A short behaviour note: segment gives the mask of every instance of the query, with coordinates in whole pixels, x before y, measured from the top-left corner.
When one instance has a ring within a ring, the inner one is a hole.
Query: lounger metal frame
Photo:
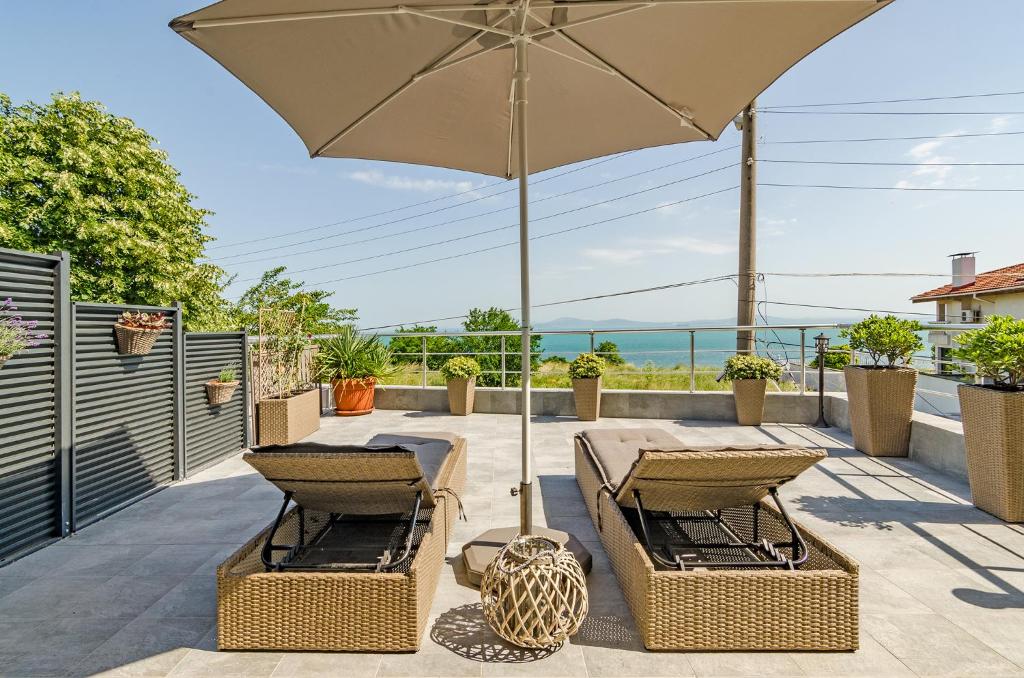
[[[644,507],[640,491],[633,490],[632,495],[637,508],[637,514],[645,547],[654,561],[666,567],[684,571],[697,568],[775,568],[795,570],[808,559],[808,550],[803,538],[778,498],[777,487],[771,487],[768,491],[792,537],[790,542],[773,543],[759,536],[759,502],[752,505],[752,541],[743,540],[725,518],[721,510],[708,510],[697,516],[656,515]],[[714,543],[687,543],[667,541],[660,549],[655,547],[651,538],[650,523],[671,522],[675,523],[698,522],[714,522],[728,537],[730,541]],[[686,550],[722,550],[733,549],[740,553],[742,559],[725,561],[699,559],[696,554],[676,552]],[[781,552],[780,548],[792,549],[791,559]],[[662,556],[659,550],[663,550],[669,557]]]
[[[324,526],[307,542],[305,538],[306,528],[305,510],[300,504],[297,508],[299,523],[299,544],[274,544],[274,538],[283,522],[294,493],[286,490],[281,508],[274,522],[261,552],[261,559],[267,571],[360,571],[383,572],[395,570],[409,560],[413,553],[416,526],[430,519],[420,520],[420,512],[423,496],[422,491],[417,491],[408,519],[395,519],[379,516],[354,516],[330,513]],[[318,564],[295,562],[296,558],[319,544],[324,537],[336,526],[342,523],[391,523],[405,526],[403,534],[403,551],[394,560],[386,549],[375,563],[326,563]],[[273,558],[274,552],[286,551],[284,557],[275,562]]]

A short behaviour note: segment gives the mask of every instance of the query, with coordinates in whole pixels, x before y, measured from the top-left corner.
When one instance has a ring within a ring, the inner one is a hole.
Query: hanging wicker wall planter
[[[574,556],[559,543],[540,536],[519,535],[501,549],[484,572],[481,584],[481,599],[485,618],[492,629],[505,640],[521,647],[532,648],[546,648],[558,645],[577,632],[589,609],[585,576]]]
[[[209,404],[214,406],[223,404],[229,402],[240,381],[234,381],[224,382],[214,379],[205,384]]]
[[[119,354],[140,356],[149,354],[154,346],[157,339],[163,330],[127,327],[117,322],[114,327]]]

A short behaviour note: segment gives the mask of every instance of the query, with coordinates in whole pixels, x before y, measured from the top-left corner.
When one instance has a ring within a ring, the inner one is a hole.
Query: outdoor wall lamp
[[[815,426],[821,428],[827,428],[829,425],[825,419],[824,410],[825,376],[825,357],[829,348],[829,339],[823,332],[815,337],[815,343],[817,355],[818,371],[818,418]]]

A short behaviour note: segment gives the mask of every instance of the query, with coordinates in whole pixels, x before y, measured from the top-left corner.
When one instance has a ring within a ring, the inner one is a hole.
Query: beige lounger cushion
[[[244,455],[243,459],[284,492],[292,492],[295,503],[307,509],[332,513],[365,514],[399,513],[410,510],[417,492],[422,492],[422,507],[431,507],[435,505],[434,494],[439,471],[454,447],[456,436],[448,433],[378,434],[365,445],[332,445],[320,443],[302,443],[290,445],[262,447]]]
[[[586,444],[584,448],[590,455],[608,488],[614,491],[628,475],[637,459],[641,449],[678,449],[684,445],[681,441],[664,430],[657,428],[624,428],[622,429],[591,429],[582,431],[579,435]]]

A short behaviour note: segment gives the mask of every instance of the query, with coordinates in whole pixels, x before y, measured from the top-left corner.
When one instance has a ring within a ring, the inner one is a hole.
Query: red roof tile
[[[915,295],[911,299],[914,303],[943,297],[967,295],[989,291],[1000,290],[1024,290],[1024,262],[991,271],[977,274],[975,282],[957,286],[950,284]]]

